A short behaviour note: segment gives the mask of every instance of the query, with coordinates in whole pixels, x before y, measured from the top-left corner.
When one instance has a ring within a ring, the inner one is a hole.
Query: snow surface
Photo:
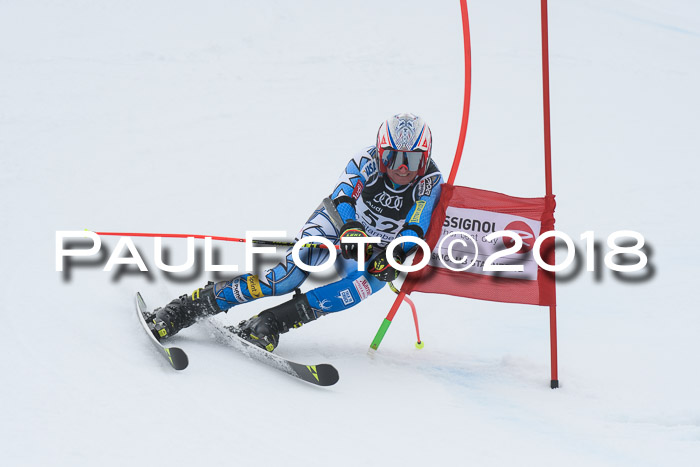
[[[386,290],[357,307],[284,335],[279,353],[300,362],[333,362],[342,376],[335,388],[317,389],[260,365],[219,344],[201,325],[183,332],[175,341],[190,353],[191,366],[175,373],[156,354],[134,318],[134,294],[138,289],[153,307],[219,276],[202,272],[169,276],[155,269],[152,240],[135,241],[152,272],[103,273],[105,258],[62,275],[55,271],[55,231],[64,230],[162,232],[241,236],[248,230],[287,230],[292,236],[331,187],[352,152],[371,143],[382,118],[406,110],[424,115],[434,129],[436,162],[448,173],[456,147],[461,115],[463,65],[459,2],[391,1],[115,1],[0,1],[0,235],[3,294],[0,305],[0,464],[4,466],[164,465],[538,465],[625,466],[700,465],[699,319],[695,297],[697,287],[700,72],[700,5],[692,0],[563,0],[549,2],[554,189],[557,196],[557,228],[573,236],[583,259],[582,232],[593,229],[602,244],[611,232],[628,228],[643,233],[652,252],[646,279],[625,282],[608,271],[564,273],[558,288],[560,389],[550,390],[547,309],[415,293],[426,348],[415,350],[411,314],[402,308],[375,358],[367,356],[368,345],[395,297]],[[457,184],[526,196],[543,195],[539,1],[470,1],[473,83],[469,131]],[[235,309],[220,319],[232,324],[284,299],[272,298]],[[220,243],[221,262],[243,265],[243,246]],[[169,241],[172,263],[184,260],[184,241]],[[117,241],[105,238],[103,252],[110,255]]]

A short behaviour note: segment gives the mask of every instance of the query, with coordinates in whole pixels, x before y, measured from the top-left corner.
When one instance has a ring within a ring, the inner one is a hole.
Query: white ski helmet
[[[395,115],[382,123],[378,131],[376,147],[378,152],[379,170],[384,173],[389,169],[395,170],[404,165],[411,171],[417,171],[419,176],[424,175],[430,163],[432,147],[432,137],[430,128],[421,117],[408,113],[404,113]]]

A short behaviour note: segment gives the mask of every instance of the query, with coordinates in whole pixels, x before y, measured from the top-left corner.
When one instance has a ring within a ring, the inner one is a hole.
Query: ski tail
[[[333,385],[339,381],[339,374],[336,368],[329,364],[307,365],[298,364],[294,362],[289,362],[295,372],[297,377],[307,382],[321,386],[329,386]]]

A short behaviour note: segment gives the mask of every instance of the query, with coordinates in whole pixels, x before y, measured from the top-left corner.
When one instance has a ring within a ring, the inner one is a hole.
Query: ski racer
[[[280,334],[312,321],[323,315],[344,310],[360,303],[398,276],[398,271],[389,264],[384,247],[396,237],[425,238],[434,206],[439,198],[442,176],[431,157],[432,137],[430,129],[421,117],[408,113],[396,115],[381,123],[375,144],[360,151],[349,161],[330,197],[344,225],[339,229],[331,222],[331,216],[323,205],[316,209],[296,237],[321,236],[340,246],[342,257],[336,258],[335,267],[342,279],[301,294],[298,288],[310,274],[294,264],[290,247],[284,261],[259,276],[248,273],[195,290],[191,295],[183,295],[145,317],[153,334],[162,341],[203,318],[264,297],[281,295],[296,291],[291,300],[266,310],[239,324],[238,334],[247,341],[272,352],[278,345]],[[306,265],[320,265],[330,256],[328,250],[321,248],[302,248],[298,255]],[[406,241],[394,249],[394,259],[401,265],[417,246],[414,242]],[[369,237],[380,238],[380,244],[362,246],[355,243],[341,243],[341,237]],[[358,248],[363,248],[366,261],[364,271],[358,269]]]

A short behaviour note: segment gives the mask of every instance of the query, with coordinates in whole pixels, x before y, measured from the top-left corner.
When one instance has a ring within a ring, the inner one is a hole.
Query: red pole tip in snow
[[[551,382],[550,387],[553,389],[558,387],[558,370],[557,347],[557,336],[556,313],[556,305],[550,305],[550,339],[551,361]]]
[[[418,348],[422,348],[423,346],[420,336],[418,321],[416,308],[414,303],[413,302],[408,296],[404,296],[404,300],[409,304],[412,310],[416,332],[417,340],[416,347]]]

